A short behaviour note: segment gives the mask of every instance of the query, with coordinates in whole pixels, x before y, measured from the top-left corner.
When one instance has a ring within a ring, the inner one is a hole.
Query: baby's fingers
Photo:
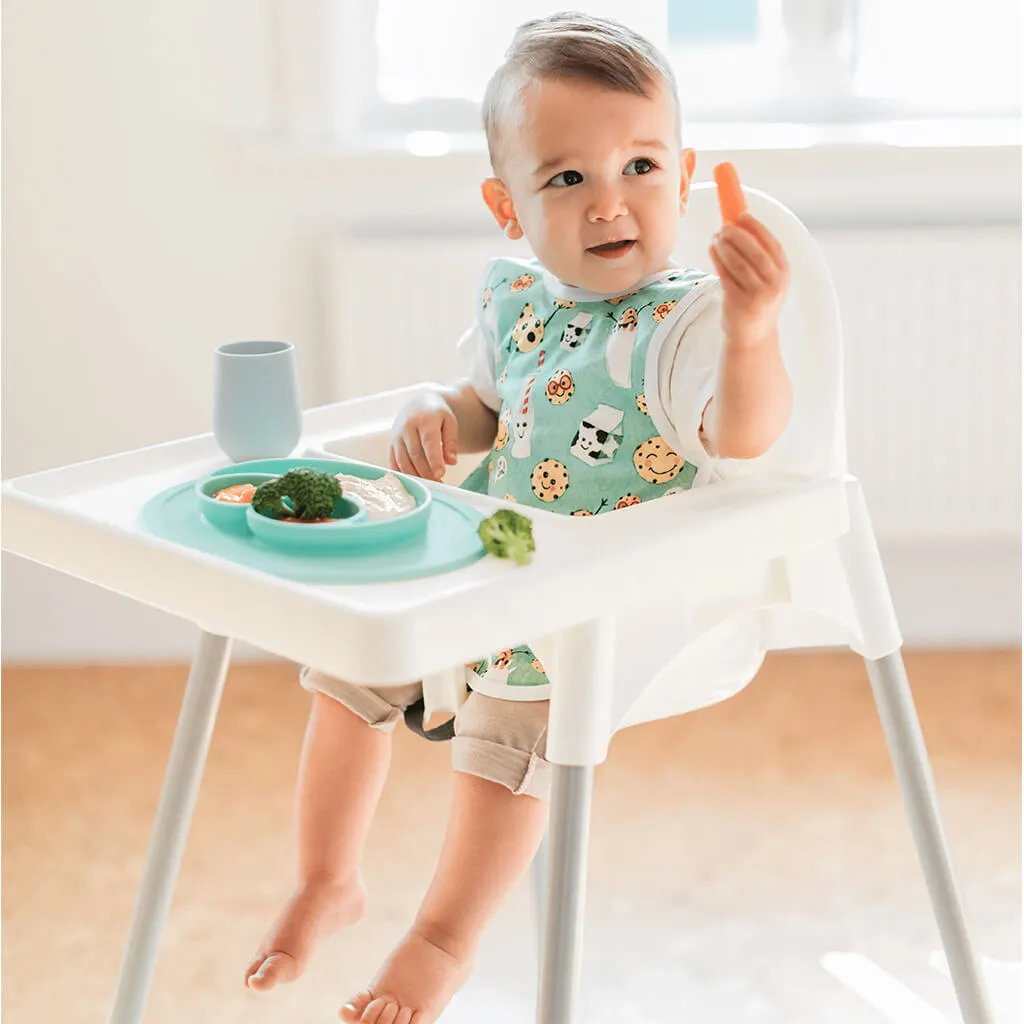
[[[782,245],[761,221],[748,213],[741,216],[736,225],[743,229],[756,238],[776,266],[784,272],[788,272],[789,266]]]
[[[727,288],[741,289],[739,282],[733,277],[723,262],[716,247],[713,245],[709,247],[709,252],[717,275],[722,283],[723,288]]]
[[[442,445],[441,433],[439,429],[421,428],[418,435],[425,459],[430,471],[429,475],[431,479],[439,480],[443,477],[445,469],[445,455]]]
[[[392,443],[391,454],[394,469],[409,475],[433,480],[433,475],[421,445],[417,436],[406,433],[396,438]]]
[[[735,256],[742,260],[749,270],[752,283],[758,279],[766,284],[772,284],[780,278],[782,271],[775,263],[768,252],[753,234],[740,227],[724,228],[717,239],[717,247],[724,260],[728,260]]]
[[[391,468],[403,473],[410,475],[418,475],[407,450],[405,442],[401,436],[393,440],[389,450],[389,464]]]
[[[716,270],[720,266],[727,270],[729,278],[744,291],[753,293],[763,289],[766,283],[742,250],[727,237],[719,237],[711,247],[712,256],[716,258]]]
[[[441,420],[441,442],[445,459],[450,466],[456,464],[458,457],[458,423],[455,415],[450,413]]]
[[[420,435],[414,429],[403,434],[403,438],[412,468],[413,475],[426,479],[434,479],[434,473],[431,467],[430,461],[425,453]]]

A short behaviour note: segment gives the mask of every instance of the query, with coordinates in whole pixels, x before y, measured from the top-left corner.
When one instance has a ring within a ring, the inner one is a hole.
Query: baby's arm
[[[454,465],[459,453],[483,452],[491,448],[497,434],[498,414],[501,404],[495,381],[495,336],[493,326],[487,327],[481,322],[483,287],[492,271],[493,261],[486,268],[477,301],[478,318],[462,335],[457,346],[458,363],[462,376],[448,385],[423,389],[417,397],[401,411],[393,427],[389,452],[389,464],[400,471],[439,481],[443,478],[446,465]]]
[[[416,476],[439,481],[443,478],[446,465],[454,465],[459,452],[471,453],[485,451],[491,447],[497,432],[497,414],[482,401],[469,379],[461,379],[447,386],[426,389],[403,409],[394,423],[389,448],[389,465],[394,469]]]
[[[792,390],[780,353],[777,324],[778,315],[788,282],[789,268],[782,248],[763,224],[746,212],[733,224],[725,224],[709,250],[722,286],[722,329],[726,337],[718,364],[713,394],[704,414],[702,432],[714,454],[724,458],[750,459],[765,453],[778,438],[787,424],[792,404]]]
[[[441,390],[441,393],[458,422],[458,451],[465,453],[485,452],[492,447],[497,433],[498,419],[497,413],[482,401],[473,384],[464,378]]]

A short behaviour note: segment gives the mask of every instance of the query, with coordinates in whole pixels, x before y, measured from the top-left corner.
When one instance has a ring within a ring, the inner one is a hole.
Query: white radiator
[[[843,314],[850,469],[863,481],[878,535],[885,540],[1010,541],[1020,534],[1021,456],[1021,236],[1018,226],[882,229],[819,232],[817,236],[835,279]],[[424,380],[447,380],[456,375],[454,344],[473,318],[473,296],[487,258],[509,247],[492,235],[410,236],[344,236],[331,245],[329,281],[332,399],[350,397]]]

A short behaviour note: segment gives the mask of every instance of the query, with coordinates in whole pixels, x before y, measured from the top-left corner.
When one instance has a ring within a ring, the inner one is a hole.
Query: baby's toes
[[[372,1000],[365,1009],[360,1020],[360,1024],[393,1024],[394,1017],[397,1013],[398,1005],[386,997],[379,997]],[[396,1012],[391,1013],[392,1009]]]
[[[388,1002],[384,1007],[380,1014],[377,1018],[375,1024],[395,1024],[401,1008],[397,1002]]]
[[[253,971],[247,972],[246,981],[249,988],[256,990],[264,990],[274,987],[277,983],[291,980],[296,973],[296,961],[289,954],[278,952],[272,952],[264,957],[261,964]]]
[[[253,958],[249,965],[247,966],[244,977],[244,983],[247,987],[249,978],[257,971],[262,964],[265,958],[264,954],[259,954]]]
[[[370,1003],[373,997],[369,991],[363,991],[348,1001],[339,1012],[339,1016],[342,1021],[349,1022],[360,1022],[363,1018],[363,1013]]]

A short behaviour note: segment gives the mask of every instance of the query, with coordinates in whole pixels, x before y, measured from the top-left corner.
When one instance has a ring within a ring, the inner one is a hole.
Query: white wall
[[[485,164],[475,156],[443,163],[370,158],[344,161],[323,155],[259,156],[224,135],[225,82],[238,112],[239,81],[257,83],[262,58],[256,37],[233,36],[234,22],[213,15],[246,7],[191,0],[151,3],[134,0],[7,0],[4,7],[4,141],[3,476],[8,477],[209,430],[213,346],[238,337],[284,337],[298,345],[306,405],[329,401],[323,241],[341,223],[419,219],[425,227],[451,217],[482,223],[475,188]],[[189,626],[4,554],[3,651],[7,660],[167,658],[187,657],[195,631]],[[996,550],[973,580],[978,559],[964,549],[961,570],[943,570],[918,553],[893,552],[893,584],[908,640],[997,641],[1019,638],[1019,591],[1012,544]],[[930,196],[942,216],[1014,217],[1012,197],[1019,196],[1019,152],[1007,149],[980,163],[978,153],[882,154],[904,196]],[[779,196],[809,220],[857,220],[871,203],[876,218],[909,208],[871,181],[881,162],[863,152],[835,165],[837,176],[823,189],[820,156],[809,153],[794,177],[792,157],[765,155],[751,182]],[[940,587],[973,587],[975,616],[943,611],[935,603],[937,570]],[[979,183],[956,209],[941,174]],[[249,127],[266,127],[258,101]]]

